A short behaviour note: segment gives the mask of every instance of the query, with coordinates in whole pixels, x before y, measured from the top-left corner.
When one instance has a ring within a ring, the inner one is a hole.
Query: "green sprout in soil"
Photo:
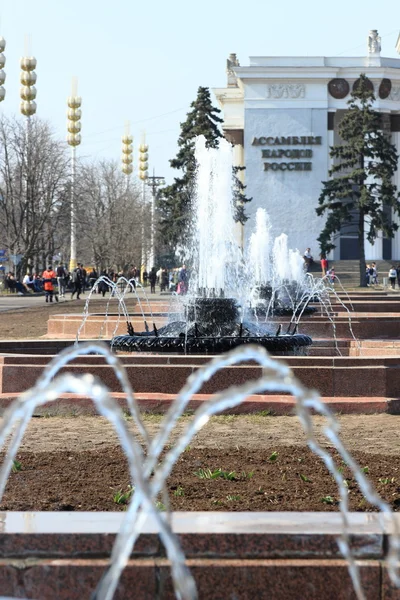
[[[119,505],[125,505],[128,503],[132,496],[134,492],[134,487],[130,485],[128,485],[127,491],[123,492],[122,490],[119,490],[114,494],[113,499],[114,503],[118,504]]]
[[[191,446],[189,444],[185,449],[185,450],[183,451],[188,452],[191,450]]]
[[[395,482],[395,478],[393,477],[391,478],[379,478],[379,482],[386,485],[386,484],[393,483]]]
[[[306,476],[302,474],[300,474],[300,479],[301,477],[302,481],[307,482],[311,482],[311,480]]]
[[[13,460],[12,471],[13,473],[17,473],[17,472],[21,471],[22,467],[22,463],[17,460]]]
[[[321,502],[325,503],[326,504],[334,504],[335,501],[333,497],[328,495],[322,498],[321,497]]]
[[[160,511],[165,511],[166,509],[166,508],[165,504],[159,501],[156,501],[155,503],[155,507]]]
[[[174,496],[179,497],[184,496],[184,490],[182,486],[178,486],[176,490],[173,491]]]
[[[234,471],[229,472],[223,470],[219,468],[212,471],[209,468],[205,469],[201,468],[194,472],[194,475],[201,479],[213,479],[222,478],[226,480],[236,480],[236,475]]]
[[[236,480],[236,473],[233,471],[226,471],[220,470],[220,477],[226,480],[230,480],[231,481]]]
[[[240,495],[227,495],[226,497],[227,501],[239,501],[241,499]]]
[[[276,460],[278,456],[278,452],[276,451],[274,451],[269,457],[269,461],[273,462],[276,461]]]
[[[223,505],[223,502],[219,500],[212,500],[212,504],[215,505],[219,506]]]
[[[244,471],[242,471],[241,476],[242,479],[252,479],[252,478],[254,475],[254,471],[249,471],[251,472],[247,473]]]
[[[194,475],[201,479],[217,479],[219,476],[219,469],[212,471],[209,469],[203,469],[201,468],[194,472]]]
[[[361,471],[366,474],[370,473],[369,472],[369,468],[370,467],[366,466],[362,468],[361,467]]]

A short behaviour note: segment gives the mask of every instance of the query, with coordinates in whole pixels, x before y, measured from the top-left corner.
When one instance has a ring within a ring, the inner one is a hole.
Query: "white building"
[[[380,57],[381,44],[376,30],[369,32],[366,57],[250,57],[250,66],[240,66],[235,54],[231,54],[227,62],[227,87],[214,90],[224,115],[224,130],[227,138],[235,144],[235,156],[237,164],[246,166],[244,174],[247,187],[246,194],[254,199],[245,207],[249,218],[244,231],[246,238],[253,228],[255,213],[258,207],[265,207],[270,215],[275,236],[285,232],[289,237],[289,246],[303,251],[309,245],[317,258],[319,250],[317,239],[324,224],[323,218],[317,216],[315,211],[321,190],[321,182],[327,180],[330,166],[329,147],[338,142],[338,125],[349,100],[351,91],[361,73],[365,73],[373,86],[376,98],[375,109],[383,114],[383,127],[390,135],[400,154],[400,59]],[[343,227],[335,242],[337,246],[332,257],[336,259],[358,258],[358,236],[354,226]],[[394,239],[378,239],[373,246],[366,242],[367,259],[400,259],[400,230]],[[395,181],[400,191],[400,169]]]

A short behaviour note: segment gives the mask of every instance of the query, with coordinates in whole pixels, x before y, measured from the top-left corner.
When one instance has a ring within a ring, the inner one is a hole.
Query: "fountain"
[[[192,242],[187,250],[187,257],[191,266],[191,275],[188,294],[185,300],[184,313],[181,319],[172,322],[161,328],[135,334],[129,326],[129,335],[115,336],[112,341],[112,349],[124,351],[144,351],[210,354],[220,353],[244,344],[255,343],[274,353],[299,353],[312,343],[311,338],[305,335],[287,332],[281,335],[279,331],[275,332],[267,325],[245,320],[243,307],[247,290],[242,252],[236,240],[233,213],[232,184],[232,145],[222,139],[218,148],[207,148],[205,137],[200,136],[196,139],[195,148],[197,170]]]
[[[270,235],[270,222],[269,217],[265,209],[258,207],[256,215],[256,227],[250,238],[248,256],[251,273],[251,307],[257,316],[277,316],[301,314],[312,314],[316,309],[307,305],[308,295],[303,293],[310,287],[304,269],[304,261],[298,250],[288,249],[287,234],[281,234],[272,242]]]
[[[151,438],[146,428],[126,372],[118,358],[105,345],[86,343],[65,350],[49,364],[44,374],[33,387],[14,400],[5,412],[0,427],[0,451],[6,450],[3,463],[0,468],[0,502],[24,434],[36,408],[49,402],[55,402],[61,393],[83,393],[92,399],[100,414],[112,423],[128,460],[130,480],[135,491],[122,520],[112,551],[110,565],[103,575],[92,598],[98,600],[111,600],[118,588],[120,578],[130,558],[148,517],[152,519],[163,544],[170,563],[173,586],[177,599],[194,600],[198,597],[194,579],[170,519],[161,515],[156,505],[157,495],[165,493],[165,483],[180,455],[212,415],[240,405],[249,395],[263,393],[283,391],[293,396],[297,413],[306,435],[308,446],[325,464],[337,486],[342,522],[340,536],[337,540],[339,549],[346,560],[357,600],[365,600],[357,551],[350,531],[349,494],[339,462],[332,456],[330,446],[335,447],[341,459],[352,471],[367,501],[378,509],[377,522],[383,532],[387,525],[390,533],[387,537],[385,559],[391,581],[400,587],[398,564],[400,532],[399,523],[388,504],[379,495],[366,475],[347,450],[339,435],[340,425],[315,391],[310,390],[299,382],[286,364],[270,357],[263,349],[250,345],[214,359],[193,372],[173,402],[157,434]],[[243,384],[225,389],[197,409],[192,419],[171,446],[170,439],[179,418],[185,411],[193,395],[222,368],[252,361],[262,367],[262,375]],[[60,370],[76,358],[95,353],[102,355],[113,370],[125,394],[130,414],[142,440],[127,423],[124,414],[104,383],[91,374],[77,376]],[[323,431],[318,434],[312,417],[315,413],[325,416],[326,422]],[[328,444],[322,441],[321,434]]]

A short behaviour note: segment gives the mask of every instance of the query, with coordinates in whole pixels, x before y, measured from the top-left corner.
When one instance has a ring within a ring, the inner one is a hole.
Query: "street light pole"
[[[145,135],[143,132],[142,138],[142,142],[139,147],[139,177],[142,182],[142,208],[141,212],[142,216],[141,233],[142,248],[141,257],[141,280],[143,277],[143,272],[147,269],[148,272],[152,265],[148,266],[147,264],[147,256],[145,240],[145,230],[144,226],[145,206],[145,197],[146,181],[148,177],[148,146],[145,142]]]
[[[6,57],[3,53],[5,49],[6,45],[6,41],[4,37],[0,36],[0,102],[1,102],[5,99],[6,91],[3,85],[5,81],[6,77],[6,73],[3,69],[5,65],[6,61]]]
[[[20,110],[21,114],[27,117],[26,124],[26,169],[27,173],[26,178],[26,200],[25,223],[25,233],[28,229],[28,218],[34,219],[34,207],[29,205],[31,201],[30,190],[31,165],[30,161],[31,147],[31,118],[36,112],[37,106],[35,101],[36,95],[36,90],[35,85],[37,77],[35,71],[37,63],[36,58],[30,56],[25,56],[20,59],[21,74],[20,75],[20,81],[22,85],[20,92],[21,101],[20,106]],[[30,274],[32,270],[32,257],[28,254],[27,261],[27,269]],[[26,54],[29,53],[28,37],[25,44],[26,48]]]
[[[149,259],[150,267],[154,266],[155,258],[155,204],[157,196],[158,188],[163,185],[165,185],[165,181],[164,177],[155,176],[153,168],[153,176],[147,178],[146,183],[150,187],[152,192],[151,205],[151,215],[150,238],[150,255]]]
[[[67,103],[68,107],[67,112],[67,130],[68,128],[67,142],[71,149],[71,197],[70,201],[71,211],[70,209],[71,221],[70,260],[69,267],[70,273],[77,267],[76,238],[76,208],[75,197],[76,175],[76,148],[81,142],[81,137],[80,133],[81,129],[81,98],[77,96],[77,83],[76,78],[73,78],[72,87],[72,95],[68,98]]]

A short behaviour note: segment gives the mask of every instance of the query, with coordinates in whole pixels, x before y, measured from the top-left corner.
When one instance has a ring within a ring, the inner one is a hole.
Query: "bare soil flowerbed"
[[[320,459],[304,446],[266,446],[260,449],[248,449],[241,447],[225,449],[207,448],[188,448],[180,458],[167,482],[172,510],[291,511],[338,511],[338,497],[336,484]],[[79,451],[20,452],[13,472],[10,476],[0,510],[89,511],[106,511],[125,510],[132,493],[124,455],[119,447],[108,447],[103,449]],[[400,505],[400,459],[396,456],[352,451],[354,456],[385,500],[397,511]],[[348,487],[350,509],[354,511],[368,511],[376,509],[365,501],[350,471],[337,454],[332,451]]]

